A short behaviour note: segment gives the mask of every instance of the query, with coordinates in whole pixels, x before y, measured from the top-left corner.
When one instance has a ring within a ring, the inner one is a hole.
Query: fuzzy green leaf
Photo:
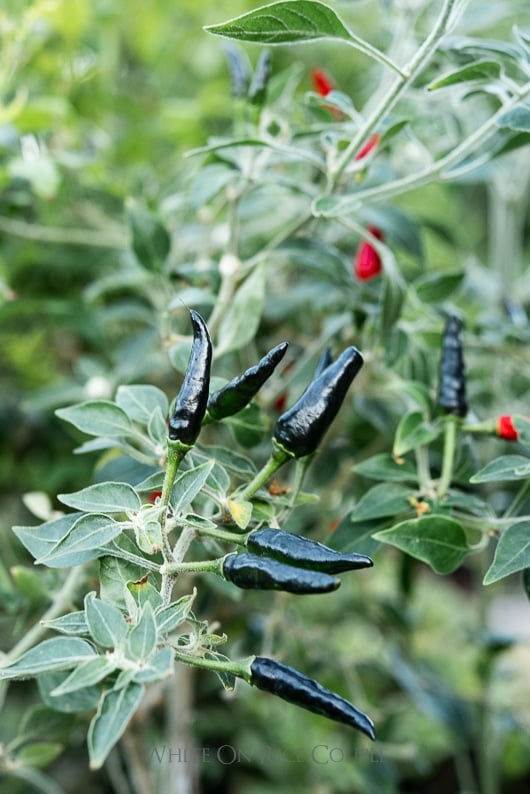
[[[148,601],[143,608],[138,623],[131,629],[128,640],[128,652],[133,660],[143,661],[147,660],[154,650],[156,646],[157,636],[157,630],[155,618],[151,604]]]
[[[86,620],[91,636],[98,645],[104,648],[114,648],[121,643],[128,633],[129,626],[121,612],[117,607],[107,603],[96,597],[94,592],[86,594],[85,601],[85,610]]]
[[[11,679],[22,679],[32,677],[45,672],[69,669],[93,658],[97,654],[90,643],[82,639],[73,637],[57,637],[43,641],[22,655],[19,659],[7,666],[0,668],[0,680]]]
[[[412,493],[410,488],[394,483],[382,483],[374,486],[366,492],[355,507],[351,517],[352,522],[362,522],[388,516],[393,516],[411,508],[410,504],[408,500]]]
[[[88,734],[88,743],[90,763],[90,769],[100,769],[111,750],[123,734],[128,724],[141,702],[144,692],[144,686],[133,683],[121,689],[108,691],[104,693],[100,701],[97,713],[91,722]]]
[[[448,87],[456,84],[478,80],[490,80],[501,77],[501,67],[499,62],[490,60],[480,60],[453,71],[431,82],[427,87],[428,91],[433,91],[442,88]]]
[[[77,520],[68,535],[61,540],[44,556],[39,558],[36,562],[45,564],[50,567],[68,567],[81,564],[90,560],[95,559],[104,553],[103,549],[109,542],[119,535],[123,525],[104,515],[94,514],[87,514]]]
[[[411,412],[402,417],[396,430],[392,454],[396,458],[400,458],[408,452],[432,441],[437,438],[441,431],[441,426],[436,426],[426,422],[420,412]]]
[[[526,479],[530,473],[530,459],[521,455],[505,455],[491,461],[484,467],[474,474],[470,479],[470,483],[478,483],[515,480],[520,479]]]
[[[185,510],[200,492],[207,480],[215,464],[215,460],[210,460],[185,472],[179,476],[176,480],[171,493],[170,501],[174,514],[178,515]]]
[[[164,392],[152,385],[134,384],[119,386],[116,393],[116,404],[128,415],[131,420],[147,425],[154,411],[159,408],[164,416],[167,416],[169,408],[168,399]]]
[[[497,545],[493,561],[484,578],[483,584],[488,585],[506,577],[513,573],[530,567],[530,521],[522,521],[507,528],[502,534]]]
[[[58,409],[55,413],[60,418],[72,424],[83,432],[95,436],[116,437],[128,435],[133,428],[130,420],[126,413],[114,403],[106,400],[98,400],[94,401],[88,401],[62,409]]]
[[[266,279],[264,267],[258,266],[250,274],[238,289],[220,325],[218,336],[219,340],[219,346],[217,352],[217,356],[245,347],[254,338],[260,323],[265,301],[265,291]]]
[[[59,494],[58,498],[63,504],[81,511],[103,513],[130,512],[138,511],[141,506],[141,500],[132,486],[127,483],[109,482],[103,482],[88,487],[79,491],[68,494]]]

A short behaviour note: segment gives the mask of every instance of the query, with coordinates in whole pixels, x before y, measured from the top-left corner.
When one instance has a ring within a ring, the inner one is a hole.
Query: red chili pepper
[[[511,441],[515,441],[518,440],[518,432],[513,424],[513,420],[511,415],[504,415],[497,418],[497,433],[498,437]]]
[[[381,135],[376,133],[371,136],[361,148],[355,156],[354,160],[358,161],[366,157],[379,143],[381,139]]]
[[[379,275],[382,271],[382,264],[380,255],[370,242],[363,240],[357,251],[354,262],[354,271],[357,278],[361,281],[367,281]],[[383,234],[377,227],[369,226],[368,230],[376,239],[383,240]]]
[[[161,497],[162,493],[161,489],[150,493],[148,497],[149,502],[153,504],[155,503],[157,498]]]
[[[315,68],[311,70],[311,79],[315,92],[324,97],[334,90],[334,84],[326,73],[321,69]]]

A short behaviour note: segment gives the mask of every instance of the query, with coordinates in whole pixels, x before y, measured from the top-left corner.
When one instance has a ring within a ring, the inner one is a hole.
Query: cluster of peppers
[[[220,573],[227,580],[244,589],[279,590],[297,594],[321,593],[335,590],[341,584],[335,574],[373,566],[373,561],[366,555],[341,553],[313,540],[275,528],[266,527],[251,531],[245,539],[245,552],[231,553],[222,558]],[[193,342],[186,372],[169,421],[169,447],[176,446],[181,456],[194,445],[203,423],[222,420],[239,412],[251,401],[282,359],[287,349],[287,343],[280,343],[255,365],[211,395],[209,391],[212,345],[206,324],[199,314],[192,310]],[[349,347],[333,362],[329,351],[325,352],[309,385],[298,401],[278,418],[273,433],[273,458],[276,468],[290,459],[305,458],[316,451],[325,433],[337,415],[350,385],[363,364],[363,358],[356,348]],[[370,718],[351,703],[293,668],[273,659],[254,657],[250,667],[249,683],[310,711],[354,727],[374,739],[374,726]]]

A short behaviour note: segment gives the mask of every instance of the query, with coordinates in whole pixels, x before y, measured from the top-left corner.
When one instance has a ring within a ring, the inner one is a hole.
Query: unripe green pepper
[[[340,580],[326,573],[307,570],[289,565],[275,560],[259,557],[249,553],[243,552],[230,554],[225,557],[222,564],[222,574],[225,579],[244,589],[277,590],[298,594],[306,594],[330,592],[337,589],[340,585]]]
[[[311,539],[275,528],[262,528],[249,533],[246,542],[246,547],[249,552],[256,555],[271,558],[299,568],[331,574],[336,574],[347,571],[360,569],[373,566],[373,560],[364,554],[339,552]]]
[[[250,684],[264,691],[268,692],[309,711],[355,728],[361,731],[375,741],[375,734],[374,725],[371,719],[346,699],[327,689],[317,682],[291,667],[275,660],[262,657],[255,657],[250,667]]]

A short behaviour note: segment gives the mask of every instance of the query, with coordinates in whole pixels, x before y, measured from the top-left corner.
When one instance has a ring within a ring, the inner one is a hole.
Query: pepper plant
[[[514,642],[487,633],[489,585],[522,571],[528,589],[528,340],[528,285],[523,265],[527,202],[530,80],[528,10],[523,2],[485,10],[472,0],[385,4],[385,15],[310,0],[271,3],[206,29],[223,37],[233,99],[230,105],[227,77],[215,84],[220,116],[182,163],[151,157],[153,151],[173,152],[173,133],[125,175],[94,133],[86,149],[110,179],[83,168],[67,172],[51,122],[38,157],[65,169],[60,222],[39,198],[38,168],[24,191],[26,214],[20,218],[20,164],[6,166],[7,196],[2,232],[56,247],[63,257],[68,244],[106,252],[96,266],[85,256],[86,293],[71,311],[74,343],[91,354],[57,387],[33,397],[33,406],[61,406],[57,416],[91,438],[77,450],[98,459],[94,483],[58,497],[59,515],[48,515],[43,526],[17,526],[15,536],[39,564],[37,576],[27,564],[12,573],[17,585],[45,600],[42,581],[55,593],[46,615],[8,650],[1,675],[7,680],[36,676],[46,715],[71,712],[87,715],[91,764],[100,767],[120,734],[138,781],[144,772],[134,746],[135,725],[167,678],[166,699],[190,692],[182,671],[195,666],[215,671],[228,689],[238,677],[302,706],[373,733],[372,722],[352,704],[271,656],[285,648],[321,670],[336,669],[339,690],[367,704],[389,762],[381,773],[389,793],[400,790],[397,768],[411,743],[431,734],[432,722],[415,733],[407,720],[415,707],[449,732],[461,791],[498,792],[503,754],[521,723],[504,719],[489,697],[498,659]],[[431,573],[469,577],[479,600],[474,638],[479,682],[469,695],[457,674],[445,691],[443,645],[422,676],[415,631]],[[225,637],[214,621],[230,624],[230,610],[250,627],[252,611],[237,608],[238,586],[322,595],[278,602],[264,637],[242,653],[223,654]],[[30,764],[31,750],[45,762],[61,749],[31,731],[32,710],[19,737],[5,744],[4,768],[47,789]],[[350,678],[352,656],[347,640],[362,619],[364,632],[381,640],[359,676],[373,686],[369,697]],[[337,599],[353,579],[368,597],[358,600],[354,627],[345,626],[340,643],[333,635]],[[278,615],[301,613],[310,635],[316,613],[330,636],[295,644]],[[361,770],[353,782],[330,781],[332,789],[383,791],[381,780]],[[394,589],[387,599],[367,584],[389,565]],[[100,211],[86,214],[85,196],[94,179],[102,193]],[[328,523],[335,528],[324,548],[301,538]],[[375,570],[346,577],[338,594],[336,573],[369,566],[375,556]],[[36,121],[11,107],[19,137]],[[68,229],[71,214],[92,228]],[[241,42],[266,45],[256,58]],[[185,377],[174,404],[175,370]],[[346,393],[360,368],[359,349],[366,360],[348,399]],[[187,306],[193,306],[191,355]],[[233,709],[242,708],[245,689],[241,687]],[[169,101],[161,120],[177,112]]]

